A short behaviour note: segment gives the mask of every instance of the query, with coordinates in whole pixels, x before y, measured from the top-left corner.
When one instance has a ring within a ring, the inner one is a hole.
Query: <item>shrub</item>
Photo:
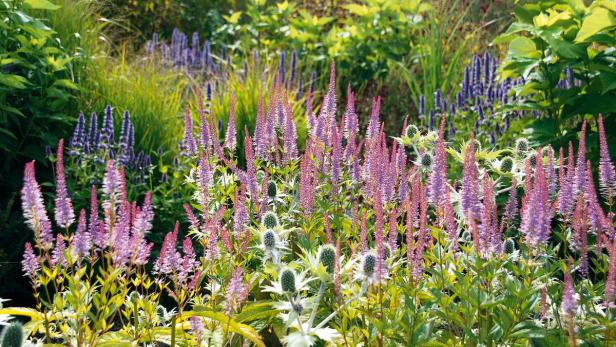
[[[509,50],[502,69],[504,77],[522,77],[526,82],[514,89],[516,94],[525,98],[519,98],[515,107],[522,109],[536,111],[541,117],[530,122],[534,139],[541,143],[552,143],[563,145],[575,134],[567,130],[580,127],[586,114],[595,115],[602,113],[606,116],[606,121],[612,124],[612,116],[616,111],[612,100],[616,94],[613,46],[616,27],[615,15],[616,11],[609,1],[596,1],[587,6],[582,2],[571,3],[566,1],[533,2],[518,5],[515,11],[516,21],[495,42],[509,42]]]

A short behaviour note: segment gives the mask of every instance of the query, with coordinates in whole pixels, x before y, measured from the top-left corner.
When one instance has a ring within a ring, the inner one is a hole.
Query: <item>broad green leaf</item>
[[[608,10],[604,8],[600,7],[596,7],[589,16],[585,17],[581,27],[575,39],[576,42],[583,42],[588,38],[602,31],[612,27],[616,26],[616,19],[612,13]]]
[[[538,51],[534,42],[530,38],[524,37],[518,37],[510,42],[508,55],[512,58],[520,58],[518,57],[527,58],[537,58],[540,56],[540,52]]]
[[[25,89],[29,83],[27,79],[24,77],[19,75],[11,74],[4,74],[0,73],[0,85],[4,85],[10,88],[19,89]]]
[[[61,7],[57,5],[56,5],[51,2],[47,0],[25,0],[23,4],[32,9],[39,10],[55,10]]]

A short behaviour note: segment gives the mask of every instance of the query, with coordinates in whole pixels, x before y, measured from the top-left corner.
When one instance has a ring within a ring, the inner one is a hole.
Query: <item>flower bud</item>
[[[262,219],[262,223],[266,228],[271,229],[276,228],[274,227],[278,226],[279,222],[278,218],[275,213],[271,212],[266,212],[268,213],[265,213]]]
[[[330,245],[326,245],[321,248],[319,254],[319,262],[326,268],[328,273],[333,273],[335,263],[336,253],[334,248]]]
[[[281,274],[280,277],[280,283],[283,290],[284,291],[289,293],[293,293],[296,291],[295,280],[295,275],[293,271],[289,269],[285,269]]]
[[[373,275],[374,273],[376,262],[376,257],[372,254],[367,254],[364,256],[362,268],[365,275],[369,277]]]

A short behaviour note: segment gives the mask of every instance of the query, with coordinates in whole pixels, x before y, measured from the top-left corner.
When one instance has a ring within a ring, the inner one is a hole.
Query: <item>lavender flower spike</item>
[[[75,218],[71,200],[68,193],[64,171],[63,155],[64,149],[64,140],[60,139],[57,150],[56,173],[56,188],[55,211],[55,218],[56,222],[60,227],[67,228],[74,222]]]
[[[25,248],[23,258],[21,262],[24,275],[34,281],[38,272],[40,269],[40,265],[38,257],[34,253],[31,245],[29,242],[25,242]]]
[[[35,176],[34,161],[25,164],[24,175],[24,184],[21,193],[23,215],[29,227],[34,231],[37,245],[44,249],[48,249],[52,246],[53,238],[51,231],[51,225],[44,206],[42,195],[39,184],[37,182]]]
[[[612,199],[616,193],[616,174],[615,169],[610,157],[610,153],[609,153],[602,115],[600,114],[598,119],[599,137],[600,152],[599,167],[599,179],[602,192],[607,201],[608,200]]]
[[[188,107],[185,112],[185,124],[184,137],[182,143],[183,148],[187,155],[196,155],[197,151],[195,140],[193,134],[193,125],[191,116]]]
[[[230,111],[227,128],[225,137],[225,141],[223,147],[230,149],[232,151],[236,148],[236,134],[235,117],[236,103],[236,99],[235,95],[232,95],[230,103]]]

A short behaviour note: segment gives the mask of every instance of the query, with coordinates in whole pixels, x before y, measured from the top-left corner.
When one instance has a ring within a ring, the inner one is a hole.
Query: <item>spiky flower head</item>
[[[276,233],[272,230],[268,230],[262,234],[262,241],[263,247],[267,250],[272,250],[276,247],[277,243],[277,237]]]
[[[516,152],[521,154],[527,152],[529,148],[529,143],[527,139],[525,138],[520,138],[516,140],[515,146]]]
[[[23,344],[24,336],[23,327],[21,323],[17,322],[13,322],[5,326],[0,337],[0,346],[5,347],[21,347]]]
[[[374,273],[375,268],[376,264],[376,257],[373,253],[368,253],[363,257],[362,262],[362,268],[363,272],[366,277],[371,277]]]
[[[270,211],[268,211],[263,215],[262,220],[262,224],[268,229],[272,229],[278,226],[279,224],[279,220],[275,213]]]
[[[425,169],[429,169],[431,166],[433,161],[432,157],[429,152],[428,154],[427,152],[422,155],[421,154],[420,163],[421,167]]]
[[[326,268],[328,273],[332,274],[335,266],[336,255],[336,251],[334,247],[330,245],[325,245],[320,248],[318,258],[320,263]]]
[[[417,126],[410,124],[412,125],[408,125],[405,130],[405,135],[410,138],[414,137],[419,131],[419,130],[417,127]]]
[[[275,198],[277,195],[277,186],[275,182],[269,180],[267,188],[267,193],[269,198]]]
[[[294,293],[296,291],[295,278],[296,277],[294,272],[290,269],[286,269],[281,273],[279,281],[283,291],[290,293]]]
[[[507,173],[512,171],[513,169],[514,163],[513,158],[512,158],[508,156],[502,159],[500,163],[500,170],[503,172]]]
[[[515,243],[513,239],[509,238],[510,239],[505,240],[504,245],[504,249],[505,253],[510,254],[514,253],[516,249],[515,248]]]
[[[531,167],[536,167],[537,163],[537,157],[536,153],[532,153],[526,158],[529,160]]]

